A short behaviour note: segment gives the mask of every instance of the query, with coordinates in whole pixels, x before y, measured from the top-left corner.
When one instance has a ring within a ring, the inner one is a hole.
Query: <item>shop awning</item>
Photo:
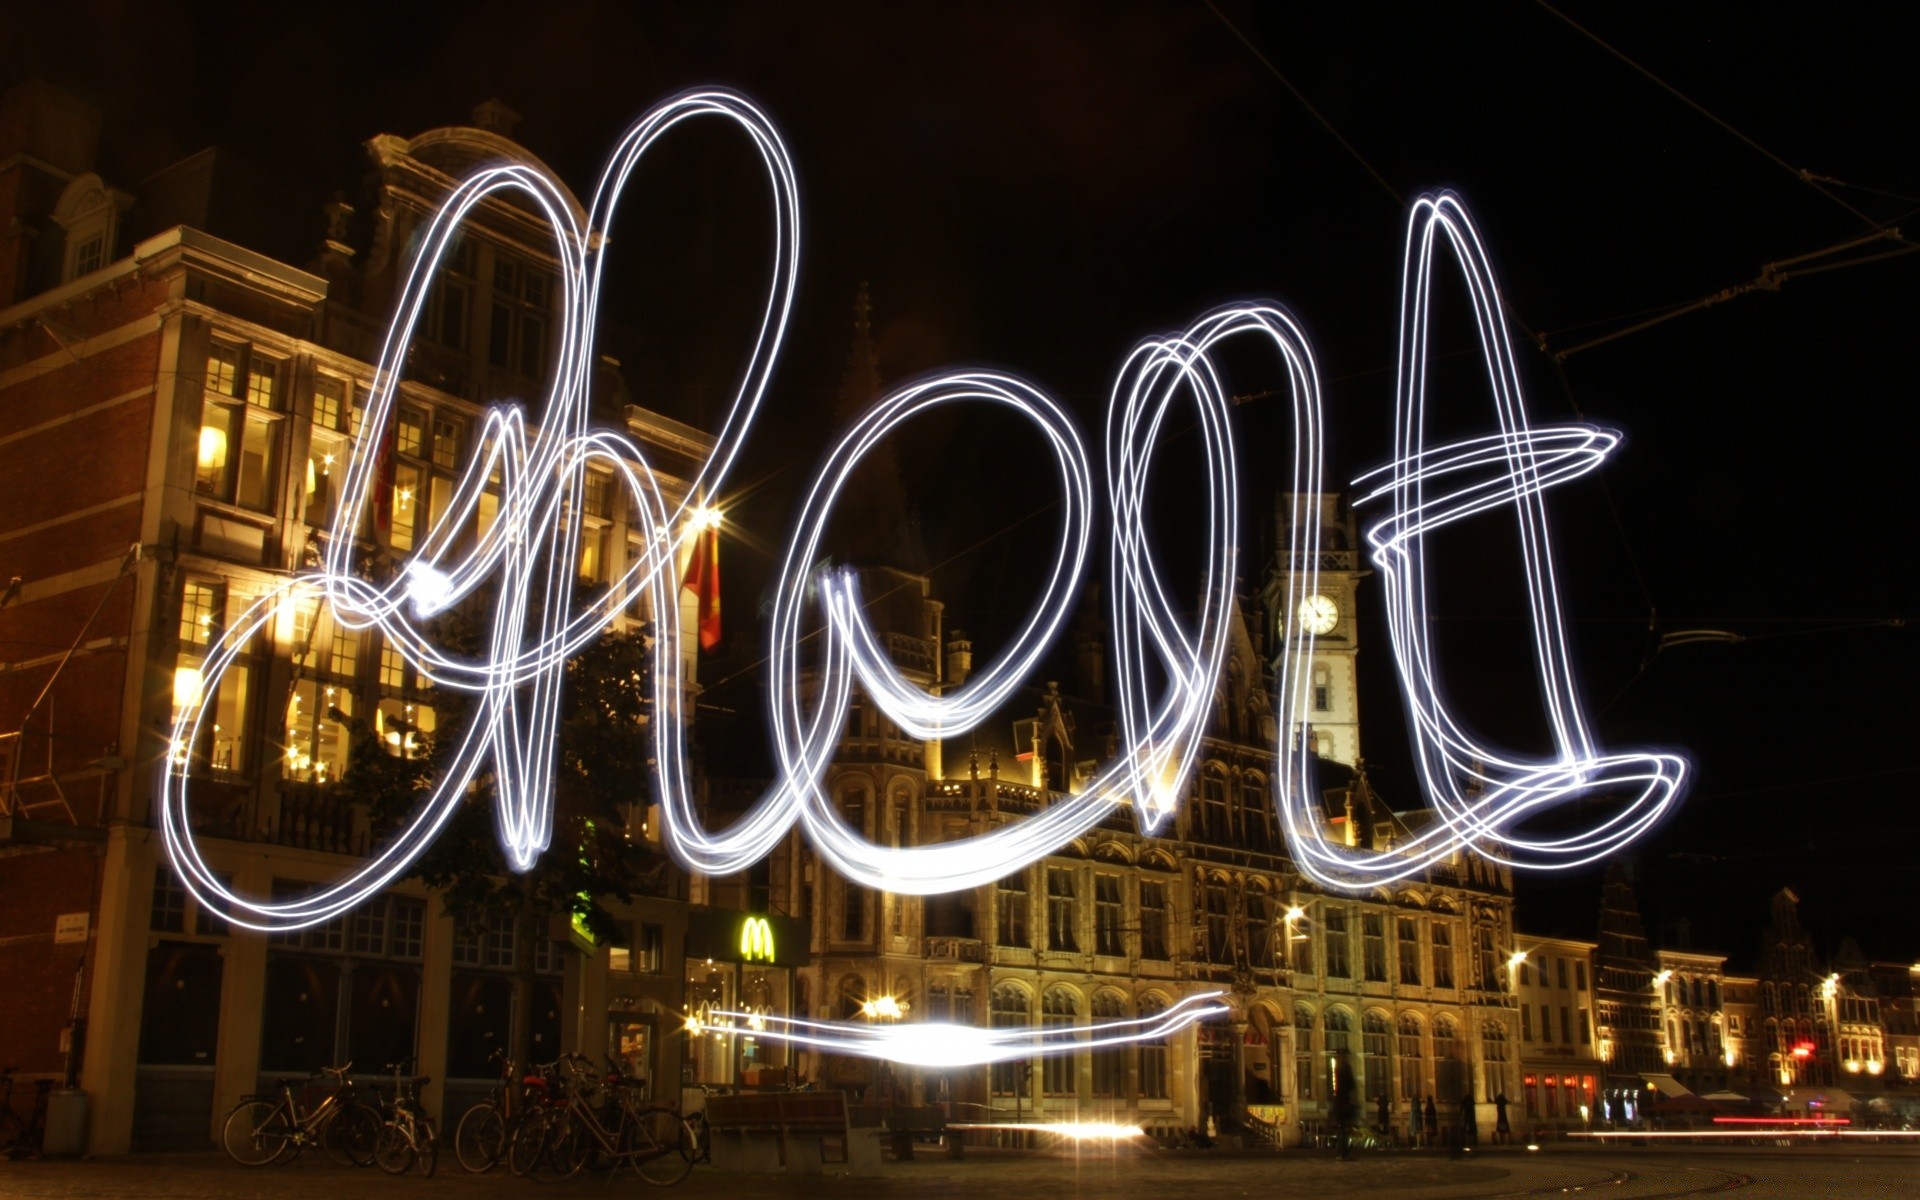
[[[1823,1113],[1850,1113],[1855,1101],[1851,1093],[1838,1088],[1826,1087],[1797,1087],[1787,1094],[1787,1103],[1796,1108],[1804,1107],[1810,1110]]]
[[[1658,1090],[1664,1098],[1678,1098],[1693,1095],[1693,1093],[1670,1074],[1658,1073],[1641,1073],[1641,1078],[1653,1088]]]

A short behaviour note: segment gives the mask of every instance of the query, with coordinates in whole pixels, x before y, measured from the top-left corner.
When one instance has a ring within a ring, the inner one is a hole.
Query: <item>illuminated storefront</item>
[[[790,1053],[782,1044],[757,1036],[763,1018],[794,1016],[795,969],[811,964],[808,923],[791,917],[714,909],[693,909],[688,915],[685,951],[683,1034],[689,1040],[682,1082],[689,1085],[764,1087],[784,1086],[792,1081]],[[714,1015],[723,1012],[748,1014],[744,1021]]]

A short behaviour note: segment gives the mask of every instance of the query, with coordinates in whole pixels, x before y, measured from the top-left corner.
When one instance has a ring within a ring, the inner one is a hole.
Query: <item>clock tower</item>
[[[1275,520],[1277,555],[1264,589],[1266,609],[1272,624],[1276,677],[1285,678],[1283,656],[1296,652],[1305,633],[1310,631],[1315,639],[1305,717],[1318,755],[1354,767],[1360,760],[1356,657],[1358,647],[1355,604],[1358,581],[1364,574],[1355,523],[1350,509],[1340,493],[1319,493],[1297,497],[1302,518],[1319,524],[1318,585],[1293,611],[1286,611],[1292,578],[1310,565],[1293,557],[1295,494],[1283,493],[1276,497]],[[1297,728],[1281,734],[1289,741],[1301,733]]]

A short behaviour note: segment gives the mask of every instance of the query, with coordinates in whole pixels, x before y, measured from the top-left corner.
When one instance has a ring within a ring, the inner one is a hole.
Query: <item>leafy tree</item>
[[[491,917],[508,916],[514,929],[513,1012],[508,1045],[520,1063],[531,1061],[535,947],[558,915],[574,921],[599,941],[615,934],[616,926],[600,901],[664,891],[667,860],[647,844],[638,826],[650,772],[651,634],[643,630],[604,633],[566,663],[554,785],[553,836],[548,850],[530,872],[513,874],[497,839],[491,764],[484,765],[457,812],[408,872],[441,894],[448,913],[467,931],[479,930]],[[352,753],[339,785],[342,798],[366,805],[377,838],[389,833],[416,811],[437,780],[446,776],[477,706],[468,693],[442,688],[433,694],[436,730],[414,732],[424,752],[412,758],[394,754],[367,722],[349,719]],[[470,620],[456,613],[443,618],[436,633],[439,644],[456,654],[470,654],[479,642]]]

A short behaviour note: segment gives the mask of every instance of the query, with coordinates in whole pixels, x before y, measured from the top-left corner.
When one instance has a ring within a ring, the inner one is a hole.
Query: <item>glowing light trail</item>
[[[837,1054],[880,1059],[903,1065],[940,1069],[974,1066],[1164,1038],[1198,1021],[1230,1012],[1227,1006],[1217,1002],[1222,992],[1212,991],[1187,996],[1157,1015],[1070,1026],[988,1028],[935,1022],[870,1024],[820,1021],[774,1015],[714,1009],[710,1020],[701,1025],[719,1032],[738,1032],[753,1020],[752,1036]]]
[[[1457,196],[1424,196],[1413,205],[1405,251],[1393,461],[1355,481],[1374,488],[1359,503],[1388,501],[1388,514],[1365,529],[1371,557],[1384,579],[1391,646],[1411,721],[1422,788],[1441,820],[1383,852],[1350,849],[1326,838],[1317,795],[1297,773],[1282,775],[1280,808],[1296,859],[1309,875],[1329,886],[1356,888],[1413,876],[1469,847],[1526,869],[1575,867],[1612,855],[1652,826],[1678,797],[1688,771],[1684,758],[1664,753],[1602,753],[1595,745],[1574,683],[1542,491],[1593,470],[1618,443],[1618,434],[1587,425],[1531,426],[1494,276],[1483,242]],[[1423,541],[1426,535],[1460,520],[1509,506],[1516,511],[1541,690],[1556,754],[1533,761],[1503,752],[1472,735],[1447,707],[1436,671]],[[1430,448],[1425,443],[1429,327],[1435,256],[1444,245],[1464,274],[1500,433]],[[1526,834],[1524,824],[1549,809],[1590,794],[1618,800],[1616,809],[1588,828],[1549,837]],[[1293,729],[1309,718],[1299,655],[1280,696],[1281,728]]]
[[[792,164],[768,118],[736,93],[704,89],[669,99],[646,114],[622,139],[583,214],[555,181],[525,164],[483,169],[459,185],[424,231],[384,343],[322,566],[289,579],[218,634],[180,711],[159,789],[163,843],[181,879],[203,905],[246,929],[279,932],[331,921],[399,878],[455,812],[484,762],[491,762],[500,840],[511,868],[530,869],[549,841],[562,667],[637,598],[654,619],[655,787],[666,845],[688,870],[729,875],[766,856],[798,821],[825,862],[849,880],[898,893],[935,894],[983,885],[1047,856],[1130,804],[1147,831],[1162,823],[1186,790],[1225,655],[1237,568],[1237,470],[1226,389],[1212,355],[1225,340],[1249,337],[1273,352],[1287,378],[1293,425],[1285,485],[1294,503],[1286,613],[1317,593],[1324,423],[1318,371],[1307,338],[1283,309],[1259,302],[1219,308],[1179,334],[1142,341],[1121,364],[1106,413],[1103,463],[1121,751],[1082,788],[1024,819],[965,839],[921,847],[879,847],[845,824],[821,785],[856,683],[909,736],[954,737],[988,719],[1046,654],[1083,580],[1093,540],[1095,477],[1078,429],[1050,395],[1013,376],[978,370],[933,377],[884,396],[830,450],[804,499],[774,587],[770,703],[778,773],[769,791],[727,830],[707,830],[696,811],[689,773],[679,590],[684,549],[718,520],[714,504],[756,416],[787,326],[798,270],[798,199]],[[1618,437],[1587,426],[1529,426],[1484,251],[1459,202],[1446,194],[1416,204],[1409,236],[1395,461],[1367,478],[1391,510],[1367,535],[1387,584],[1393,650],[1413,716],[1423,782],[1441,820],[1388,853],[1359,852],[1328,842],[1319,811],[1306,728],[1314,638],[1307,630],[1282,653],[1277,806],[1301,867],[1326,885],[1355,889],[1410,875],[1469,846],[1536,867],[1575,865],[1612,851],[1646,829],[1678,792],[1686,767],[1675,755],[1600,755],[1572,687],[1540,491],[1595,467]],[[373,630],[429,684],[477,697],[444,776],[401,829],[345,877],[304,897],[263,902],[235,894],[208,866],[190,829],[188,774],[222,676],[254,637],[290,607],[324,607],[344,629]],[[952,404],[992,404],[1032,421],[1052,455],[1062,500],[1055,556],[1030,614],[1000,658],[952,693],[928,696],[902,676],[865,618],[856,574],[818,571],[820,542],[838,499],[863,457],[907,420]],[[753,142],[771,187],[772,260],[758,330],[710,455],[684,489],[670,496],[637,444],[587,425],[587,396],[604,259],[624,185],[647,150],[684,120],[730,121]],[[445,511],[390,582],[372,583],[356,568],[354,532],[377,487],[403,365],[435,274],[476,204],[510,193],[548,219],[559,264],[559,350],[537,422],[516,405],[491,408]],[[1518,510],[1544,691],[1559,753],[1540,763],[1500,756],[1467,734],[1440,698],[1425,613],[1424,533],[1509,504]],[[958,1066],[1164,1035],[1220,1009],[1192,996],[1152,1021],[1115,1022],[1046,1034],[918,1024],[872,1027],[769,1017],[765,1036],[903,1062]],[[1439,233],[1465,266],[1495,395],[1500,434],[1429,449],[1421,443],[1431,262]],[[1197,616],[1184,617],[1186,580],[1167,583],[1146,532],[1146,489],[1174,406],[1196,414],[1201,467],[1193,481],[1204,566]],[[629,495],[642,552],[600,600],[576,609],[572,593],[588,467],[606,470]],[[499,595],[482,655],[459,659],[433,644],[422,624],[486,584]],[[1582,792],[1638,788],[1626,806],[1583,833],[1529,840],[1517,828],[1527,817]],[[499,486],[498,514],[478,540],[467,537],[492,480]],[[819,601],[817,659],[801,657]]]

